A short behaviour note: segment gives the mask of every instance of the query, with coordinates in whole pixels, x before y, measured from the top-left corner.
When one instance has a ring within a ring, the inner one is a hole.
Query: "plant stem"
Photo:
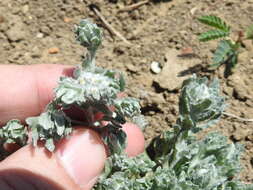
[[[82,68],[85,69],[89,68],[90,69],[91,69],[95,67],[95,61],[96,49],[88,49],[88,51],[86,55],[85,59],[82,64]]]

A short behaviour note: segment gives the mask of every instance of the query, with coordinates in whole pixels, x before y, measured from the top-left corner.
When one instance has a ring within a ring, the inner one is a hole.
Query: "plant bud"
[[[94,51],[98,48],[102,41],[102,32],[97,25],[90,22],[89,20],[85,19],[84,20],[83,19],[77,27],[76,25],[75,32],[77,41],[80,42],[81,45],[89,49]]]
[[[213,121],[220,117],[220,116],[224,110],[225,106],[223,97],[219,95],[219,85],[218,80],[212,81],[208,86],[208,78],[198,78],[197,79],[195,75],[184,82],[183,85],[182,92],[180,98],[180,106],[179,111],[181,116],[181,123],[196,125],[196,123],[201,122],[208,125],[210,121]],[[193,125],[189,127],[194,127]]]

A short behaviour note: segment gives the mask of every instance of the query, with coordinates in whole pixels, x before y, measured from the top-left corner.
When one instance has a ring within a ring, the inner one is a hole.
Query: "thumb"
[[[56,152],[52,154],[47,151],[42,147],[34,148],[30,145],[25,146],[10,156],[0,163],[0,189],[9,190],[79,190],[90,190],[103,169],[106,158],[106,152],[103,144],[98,134],[92,130],[82,128],[74,131],[69,139],[62,140],[57,146]],[[129,156],[134,156],[140,153],[144,150],[144,138],[139,128],[135,125],[129,123],[122,127],[127,134],[127,139],[128,145],[126,149]]]
[[[89,190],[95,182],[97,177],[103,169],[106,158],[106,153],[102,142],[97,133],[89,129],[79,129],[74,131],[70,138],[59,143],[57,146],[56,152],[52,154],[47,151],[42,147],[33,148],[32,145],[28,145],[22,148],[10,156],[0,163],[0,189],[11,190],[46,190],[44,189],[53,190]]]

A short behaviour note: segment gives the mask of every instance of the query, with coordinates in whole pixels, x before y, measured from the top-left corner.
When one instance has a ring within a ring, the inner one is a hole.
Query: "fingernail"
[[[106,153],[102,142],[97,133],[91,130],[87,129],[80,129],[76,131],[72,135],[69,139],[62,141],[57,149],[56,153],[59,159],[66,171],[73,180],[77,184],[82,188],[89,188],[95,183],[96,179],[100,174],[103,170],[104,165],[106,158]]]

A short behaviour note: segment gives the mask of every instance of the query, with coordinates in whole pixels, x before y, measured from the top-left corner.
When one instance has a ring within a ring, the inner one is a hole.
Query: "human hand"
[[[8,157],[0,163],[0,189],[5,190],[90,190],[103,169],[106,158],[106,153],[105,148],[98,134],[90,129],[84,129],[83,127],[74,131],[69,139],[65,139],[58,143],[55,153],[51,154],[42,147],[33,148],[30,144],[20,149]],[[73,67],[58,65],[41,65],[27,66],[5,65],[0,65],[0,121],[0,125],[5,124],[8,120],[16,118],[22,121],[28,117],[38,115],[42,112],[47,104],[53,97],[53,89],[57,84],[58,79],[62,75],[72,76]],[[122,126],[127,135],[127,146],[126,151],[129,156],[134,156],[140,153],[144,150],[144,138],[142,133],[137,126],[128,123]]]

